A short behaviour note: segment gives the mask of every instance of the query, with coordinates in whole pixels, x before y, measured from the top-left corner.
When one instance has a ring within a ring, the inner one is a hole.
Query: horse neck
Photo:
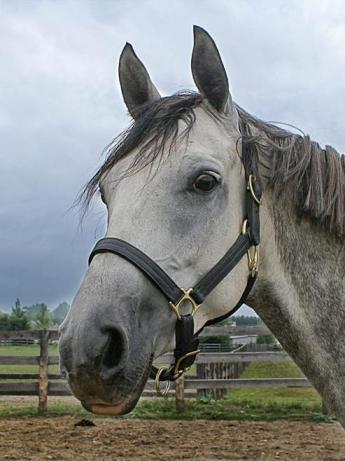
[[[344,365],[345,345],[343,338],[345,327],[345,242],[305,217],[299,216],[293,204],[289,203],[289,193],[288,189],[278,197],[272,191],[266,194],[262,217],[262,262],[257,288],[251,303],[261,317],[309,379],[324,397],[331,400],[330,407],[343,407],[344,414],[338,416],[345,422],[345,369]],[[334,405],[335,400],[342,405]]]
[[[294,295],[304,312],[310,316],[312,321],[319,312],[323,319],[337,314],[342,316],[342,307],[345,315],[344,297],[345,281],[345,266],[344,262],[345,250],[345,240],[322,228],[320,224],[313,222],[306,216],[301,216],[294,205],[289,202],[289,189],[278,197],[274,193],[269,194],[269,200],[268,211],[274,231],[274,243],[269,238],[268,245],[273,244],[280,263],[281,270],[283,270],[290,285],[294,292]]]

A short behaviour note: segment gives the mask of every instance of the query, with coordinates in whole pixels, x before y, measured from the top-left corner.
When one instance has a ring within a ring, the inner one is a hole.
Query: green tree
[[[229,336],[222,335],[218,336],[214,335],[216,336],[201,336],[199,339],[200,344],[216,344],[224,346],[229,346]]]
[[[262,344],[273,345],[276,343],[275,339],[273,335],[268,334],[266,335],[258,335],[256,339],[256,344]]]
[[[8,330],[25,330],[29,329],[29,321],[25,312],[22,308],[21,305],[19,298],[17,298],[15,303],[15,307],[12,307],[12,311],[10,315],[8,317]]]
[[[1,312],[0,313],[0,331],[4,331],[9,330],[9,318],[8,314]]]
[[[44,304],[40,304],[40,307],[34,318],[30,323],[32,329],[40,330],[47,329],[52,326],[53,322],[48,307]]]
[[[35,320],[37,314],[41,312],[42,308],[42,306],[45,306],[45,304],[41,303],[37,303],[30,306],[27,306],[23,307],[29,320]]]
[[[261,323],[261,321],[259,317],[255,316],[246,316],[242,315],[240,316],[233,316],[232,319],[238,326],[249,325],[257,325]]]
[[[51,313],[52,319],[54,323],[59,325],[62,323],[66,316],[70,308],[70,305],[66,302],[61,302]]]

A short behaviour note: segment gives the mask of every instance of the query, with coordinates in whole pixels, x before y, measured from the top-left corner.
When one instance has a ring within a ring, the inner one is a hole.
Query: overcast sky
[[[207,29],[215,39],[227,69],[234,99],[247,110],[267,120],[279,120],[297,125],[322,144],[330,144],[345,152],[345,4],[342,0],[322,1],[170,0],[88,1],[0,0],[0,179],[0,309],[8,309],[18,296],[24,304],[44,302],[52,307],[64,300],[71,301],[86,268],[88,254],[95,241],[104,234],[104,208],[96,204],[80,229],[78,210],[71,208],[78,191],[100,164],[102,148],[126,126],[129,120],[120,94],[116,68],[119,55],[126,41],[131,42],[163,94],[169,94],[185,88],[193,88],[190,70],[190,59],[192,47],[192,25],[197,24]]]

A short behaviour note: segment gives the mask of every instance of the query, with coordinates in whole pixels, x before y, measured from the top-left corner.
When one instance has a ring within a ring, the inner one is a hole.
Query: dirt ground
[[[63,417],[7,419],[0,420],[0,461],[28,460],[43,461],[51,460],[62,461],[77,461],[152,460],[255,460],[259,461],[278,460],[321,460],[326,461],[345,460],[345,433],[338,423],[322,424],[288,421],[268,422],[214,421],[149,421],[106,419],[94,419],[95,427],[79,427],[74,425],[81,418]]]

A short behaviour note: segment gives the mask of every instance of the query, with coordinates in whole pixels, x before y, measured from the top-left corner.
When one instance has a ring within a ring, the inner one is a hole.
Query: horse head
[[[161,97],[144,66],[128,43],[124,48],[119,63],[119,77],[124,100],[133,119],[132,125],[112,147],[106,161],[88,185],[87,193],[92,194],[98,187],[108,214],[106,237],[122,239],[130,243],[150,257],[181,287],[193,286],[226,252],[239,234],[243,220],[244,208],[244,172],[241,160],[241,139],[238,114],[229,92],[228,78],[218,51],[211,37],[201,28],[195,27],[192,60],[192,74],[199,92],[179,93],[166,97]],[[67,374],[73,392],[87,408],[97,412],[119,414],[130,411],[140,396],[150,373],[152,361],[164,353],[174,349],[176,316],[160,289],[129,261],[118,255],[105,252],[94,256],[61,330],[60,347],[62,368]],[[209,319],[221,316],[237,303],[247,283],[248,271],[247,261],[243,259],[234,269],[230,279],[218,285],[194,315],[194,330],[199,330]]]

